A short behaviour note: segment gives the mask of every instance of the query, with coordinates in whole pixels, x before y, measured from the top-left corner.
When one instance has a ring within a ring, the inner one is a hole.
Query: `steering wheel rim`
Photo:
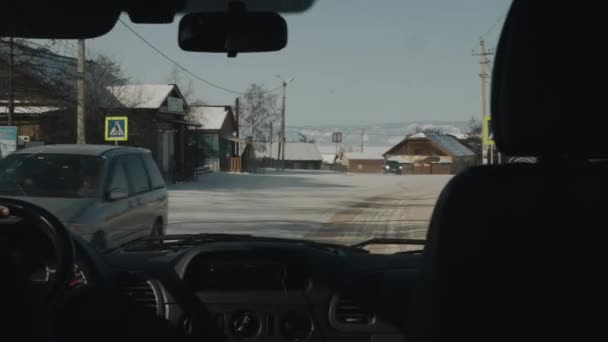
[[[0,207],[4,207],[8,208],[11,217],[18,217],[31,223],[41,230],[50,240],[54,250],[56,259],[56,264],[55,275],[50,281],[48,287],[48,292],[44,294],[47,300],[51,300],[59,295],[63,290],[67,286],[74,262],[75,258],[75,251],[74,242],[70,233],[64,225],[52,214],[48,211],[40,207],[28,202],[16,199],[8,198],[0,198]]]

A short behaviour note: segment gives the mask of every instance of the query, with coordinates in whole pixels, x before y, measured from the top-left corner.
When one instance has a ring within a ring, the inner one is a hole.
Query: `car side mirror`
[[[113,201],[126,198],[127,196],[128,198],[128,193],[122,189],[114,188],[107,192],[106,197],[108,200]]]

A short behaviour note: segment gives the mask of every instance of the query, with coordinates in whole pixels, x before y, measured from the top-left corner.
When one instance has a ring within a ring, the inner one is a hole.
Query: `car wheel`
[[[91,240],[91,244],[100,251],[104,251],[108,248],[107,243],[107,238],[105,232],[100,230],[100,231],[95,232]]]
[[[163,225],[161,220],[156,220],[156,221],[153,226],[151,231],[150,236],[163,236],[164,234]]]

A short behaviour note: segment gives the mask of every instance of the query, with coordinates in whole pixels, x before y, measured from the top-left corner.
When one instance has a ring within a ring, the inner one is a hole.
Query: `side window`
[[[106,191],[114,190],[126,193],[129,193],[129,189],[127,175],[123,166],[120,160],[116,160],[113,164],[112,169],[110,174],[111,176],[110,181],[108,184]]]
[[[165,187],[165,182],[160,172],[156,163],[150,154],[146,154],[142,156],[149,175],[152,188],[155,189]]]
[[[142,159],[137,155],[128,155],[121,158],[125,167],[129,180],[132,186],[133,194],[136,194],[148,191],[150,190],[150,185],[149,178],[144,166]]]

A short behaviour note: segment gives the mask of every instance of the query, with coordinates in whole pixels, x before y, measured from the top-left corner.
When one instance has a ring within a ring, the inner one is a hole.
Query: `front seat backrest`
[[[505,24],[498,47],[492,83],[492,120],[496,142],[500,151],[512,156],[537,156],[540,161],[536,164],[487,165],[469,169],[454,177],[442,192],[434,211],[428,233],[419,292],[410,318],[416,341],[466,341],[580,339],[604,339],[606,286],[605,275],[608,196],[608,168],[602,160],[608,157],[607,122],[603,97],[592,97],[600,92],[587,81],[596,78],[604,80],[604,60],[597,61],[590,70],[580,63],[586,58],[579,49],[605,33],[603,21],[594,18],[603,11],[593,11],[587,3],[571,2],[567,4],[514,0]]]

